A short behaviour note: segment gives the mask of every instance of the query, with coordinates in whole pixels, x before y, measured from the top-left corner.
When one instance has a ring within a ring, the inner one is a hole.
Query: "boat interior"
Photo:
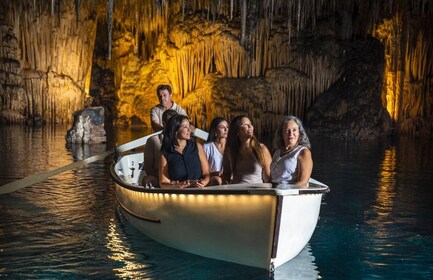
[[[144,156],[142,152],[126,154],[118,158],[118,159],[114,166],[114,172],[122,183],[131,187],[146,188],[153,188],[153,186],[142,186],[140,183],[145,175],[145,172],[143,168],[143,162]],[[247,189],[251,190],[255,189],[258,190],[275,189],[280,192],[284,192],[284,194],[296,194],[318,192],[324,193],[329,191],[329,187],[321,182],[320,182],[310,177],[309,188],[303,188],[299,186],[288,184],[278,184],[278,185],[269,183],[249,184],[235,184],[216,186],[210,186],[205,188],[208,190],[243,190]]]

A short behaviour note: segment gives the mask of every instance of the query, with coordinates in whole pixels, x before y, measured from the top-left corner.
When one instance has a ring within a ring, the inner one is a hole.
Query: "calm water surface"
[[[273,279],[433,279],[433,273],[433,171],[433,151],[428,139],[401,139],[397,141],[383,140],[363,142],[331,141],[313,138],[314,177],[330,186],[332,190],[324,199],[317,228],[309,244],[299,256],[276,270]],[[179,279],[269,279],[267,273],[259,269],[213,260],[185,253],[160,245],[135,230],[125,219],[118,207],[114,194],[114,185],[107,172],[112,158],[103,161],[92,163],[86,168],[71,170],[11,194],[0,196],[0,277],[18,279]],[[101,152],[144,135],[145,131],[117,130],[115,136],[109,136],[109,144],[67,147],[64,138],[67,127],[28,128],[17,126],[0,127],[0,185],[36,173],[53,169]]]

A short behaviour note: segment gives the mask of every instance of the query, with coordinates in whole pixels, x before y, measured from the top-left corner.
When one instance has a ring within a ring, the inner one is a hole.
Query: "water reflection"
[[[82,160],[91,156],[103,153],[107,150],[108,150],[107,145],[108,144],[102,143],[96,143],[94,144],[68,144],[66,145],[67,149],[71,152],[75,159],[76,160]]]
[[[308,244],[301,252],[297,257],[277,268],[272,279],[279,280],[303,280],[320,279],[318,268],[315,263],[315,258],[312,254],[311,246]]]
[[[394,202],[395,204],[396,190],[395,191],[396,183],[396,174],[397,176],[396,168],[397,162],[396,149],[395,145],[385,150],[383,159],[379,167],[378,189],[376,194],[376,198],[377,204],[375,208],[378,218],[379,226],[382,222],[386,222],[386,219],[389,218],[390,214],[393,210]]]
[[[106,246],[110,251],[108,258],[118,263],[119,267],[112,268],[116,276],[122,279],[143,279],[148,277],[146,271],[141,271],[149,266],[145,263],[136,261],[137,255],[131,252],[131,250],[127,243],[122,239],[122,235],[118,231],[118,227],[114,221],[114,219],[111,219],[109,227],[109,231],[107,233],[107,242]]]

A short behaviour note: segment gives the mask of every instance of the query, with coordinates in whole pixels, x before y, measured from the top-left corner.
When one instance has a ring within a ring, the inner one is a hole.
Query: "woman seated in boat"
[[[153,136],[148,139],[144,148],[144,160],[143,164],[146,175],[142,179],[142,186],[148,186],[159,187],[159,169],[161,150],[162,141],[163,137],[163,133]],[[169,119],[174,116],[178,114],[175,110],[167,109],[162,115],[162,123],[163,127],[165,127]]]
[[[296,116],[285,116],[282,120],[280,125],[275,134],[273,145],[276,150],[273,156],[271,166],[271,177],[273,183],[285,183],[307,187],[309,179],[312,173],[313,163],[310,147],[310,142],[302,123]]]
[[[223,159],[223,183],[257,183],[270,182],[270,170],[271,156],[269,150],[265,145],[260,143],[254,135],[254,128],[249,118],[243,114],[234,118],[231,122],[228,135],[227,143]]]
[[[160,188],[179,188],[196,187],[203,188],[208,184],[210,179],[209,166],[202,145],[196,142],[191,139],[191,129],[188,117],[183,115],[176,115],[168,120],[167,125],[164,129],[163,134],[164,134],[161,149],[159,174]]]
[[[212,120],[207,141],[203,144],[203,148],[207,158],[209,165],[211,178],[210,181],[210,185],[222,185],[222,169],[223,156],[225,148],[228,132],[228,121],[221,117],[217,117]]]

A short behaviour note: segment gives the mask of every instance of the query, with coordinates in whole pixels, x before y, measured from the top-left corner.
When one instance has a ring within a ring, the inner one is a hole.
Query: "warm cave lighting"
[[[394,206],[396,193],[395,192],[396,179],[397,171],[396,173],[397,159],[397,154],[396,147],[392,147],[386,150],[385,149],[385,154],[381,165],[381,169],[379,173],[379,183],[377,197],[377,209],[379,212],[378,214],[381,216],[389,216]]]
[[[399,105],[397,92],[397,88],[395,84],[396,82],[394,73],[390,72],[386,72],[385,74],[386,86],[385,93],[386,99],[386,103],[385,105],[388,112],[391,118],[394,122],[398,120],[398,109]]]

